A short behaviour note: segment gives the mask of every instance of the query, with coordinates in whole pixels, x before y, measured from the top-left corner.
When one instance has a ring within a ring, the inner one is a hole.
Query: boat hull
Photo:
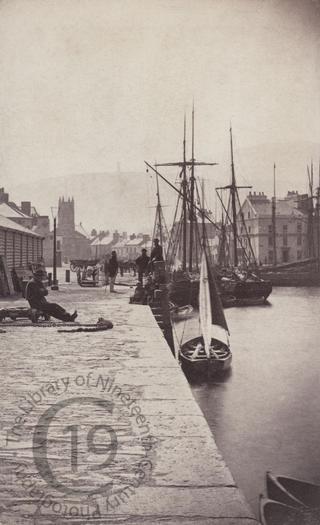
[[[224,306],[238,306],[264,304],[272,291],[272,285],[270,281],[246,281],[242,282],[233,280],[227,280],[218,282],[221,299]],[[189,304],[198,308],[199,286],[199,280],[192,280],[186,279],[179,281],[172,281],[169,285],[169,297],[170,301],[178,306],[183,306]]]
[[[267,493],[269,498],[285,504],[297,507],[301,507],[302,506],[310,508],[315,508],[320,507],[320,486],[315,484],[290,477],[273,475],[271,472],[267,472],[266,477]]]
[[[210,352],[210,358],[207,357],[204,350],[194,359],[192,356],[198,344],[204,346],[204,341],[202,336],[198,337],[194,338],[182,345],[180,352],[180,359],[182,367],[186,372],[199,375],[213,375],[217,373],[226,371],[230,368],[232,360],[232,354],[228,346],[213,339],[211,342],[213,348]]]
[[[260,515],[260,520],[262,525],[303,525],[303,515],[300,509],[292,507],[273,500],[261,497],[260,500],[260,507],[259,511]]]

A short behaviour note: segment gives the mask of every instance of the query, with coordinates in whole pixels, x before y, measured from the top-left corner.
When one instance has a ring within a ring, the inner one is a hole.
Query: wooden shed
[[[16,268],[27,267],[29,263],[39,260],[43,255],[43,237],[32,231],[1,215],[0,216],[0,255],[5,257],[9,270]]]
[[[0,214],[0,295],[7,295],[13,293],[13,283],[12,278],[18,273],[18,269],[27,269],[31,263],[37,263],[43,258],[43,237],[36,233],[5,217]]]

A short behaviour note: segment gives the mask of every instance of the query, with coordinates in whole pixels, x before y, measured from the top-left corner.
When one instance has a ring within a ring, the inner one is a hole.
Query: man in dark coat
[[[42,281],[44,274],[42,270],[38,268],[33,275],[33,279],[27,283],[25,294],[25,298],[28,300],[30,307],[41,311],[53,317],[62,321],[69,322],[74,322],[77,316],[77,310],[72,314],[70,314],[63,308],[59,305],[55,303],[51,303],[46,300],[45,296],[48,295],[48,291],[44,285]]]
[[[138,272],[138,280],[142,285],[143,283],[143,275],[146,274],[148,267],[150,259],[151,258],[147,255],[147,251],[144,247],[141,252],[141,255],[135,260]]]
[[[162,247],[159,242],[159,239],[155,238],[154,241],[154,246],[151,252],[151,262],[159,261],[163,261],[163,251]]]
[[[111,257],[108,264],[108,269],[110,280],[110,292],[115,292],[114,287],[116,276],[118,272],[118,266],[119,268],[116,251],[112,251]]]

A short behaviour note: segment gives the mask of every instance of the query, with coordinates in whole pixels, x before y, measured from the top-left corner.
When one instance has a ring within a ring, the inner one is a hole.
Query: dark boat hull
[[[267,491],[268,497],[279,502],[296,507],[300,507],[302,506],[310,508],[316,508],[320,507],[320,486],[312,483],[285,476],[277,476],[267,471],[266,479]]]
[[[320,273],[315,271],[313,272],[294,272],[275,271],[271,272],[259,272],[271,282],[273,286],[303,287],[314,286],[320,286]]]
[[[304,523],[303,518],[303,514],[300,509],[299,509],[282,504],[282,503],[265,498],[260,498],[260,520],[262,525],[301,525]]]
[[[203,350],[196,359],[192,359],[192,354],[198,344],[204,345],[203,337],[199,336],[183,344],[180,350],[180,359],[183,369],[188,373],[199,375],[213,375],[217,373],[225,371],[230,368],[232,360],[232,354],[229,348],[224,344],[214,340],[212,340],[212,345],[215,347],[211,353],[210,359],[208,358]]]
[[[251,305],[265,303],[272,290],[272,285],[270,281],[251,281],[221,280],[218,285],[222,302],[224,306]],[[189,304],[195,307],[198,307],[199,287],[199,280],[191,280],[186,278],[185,280],[173,281],[169,284],[169,299],[178,306],[183,306]]]
[[[190,304],[194,307],[198,307],[199,287],[199,279],[191,280],[186,278],[182,280],[176,281],[171,281],[169,285],[169,300],[176,305],[180,307]]]

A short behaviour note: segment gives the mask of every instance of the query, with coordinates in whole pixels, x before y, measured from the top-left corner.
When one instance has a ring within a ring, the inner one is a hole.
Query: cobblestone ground
[[[225,525],[253,523],[252,516],[221,457],[201,412],[148,307],[129,304],[130,287],[116,286],[118,293],[112,294],[104,288],[81,288],[75,283],[61,284],[58,292],[50,292],[48,299],[59,303],[70,311],[78,309],[80,323],[93,323],[101,316],[112,321],[115,327],[109,331],[90,333],[58,333],[57,327],[28,326],[24,327],[6,326],[6,333],[0,334],[2,364],[0,387],[1,424],[0,431],[0,525],[31,525],[104,523],[151,524],[165,520],[167,524],[196,523],[206,525],[212,522]],[[26,304],[24,299],[0,300],[0,307]]]

